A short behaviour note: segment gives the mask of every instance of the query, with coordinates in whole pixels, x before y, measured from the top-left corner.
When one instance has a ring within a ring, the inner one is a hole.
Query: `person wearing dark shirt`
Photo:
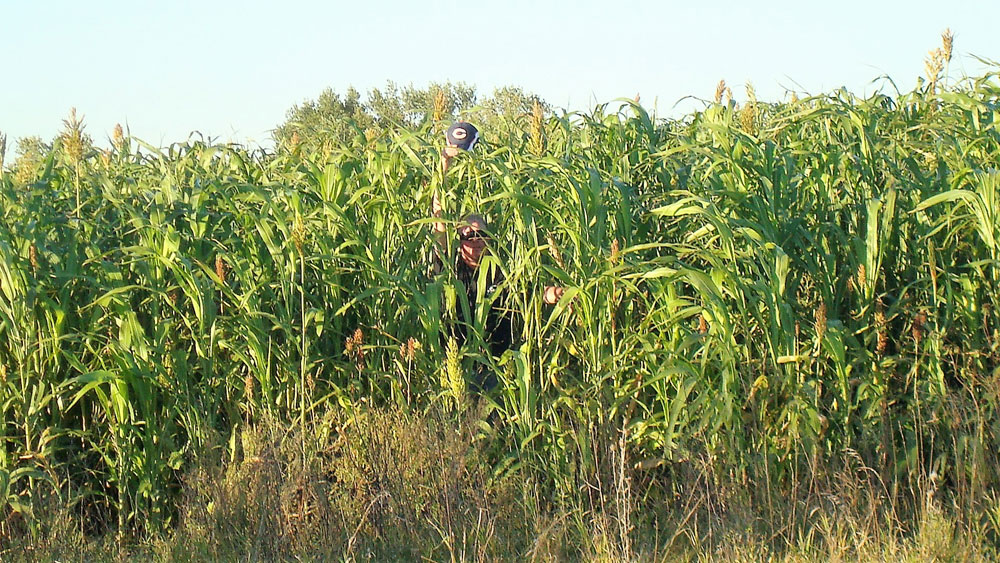
[[[458,240],[457,258],[455,262],[455,275],[459,282],[464,286],[470,313],[474,315],[480,297],[478,291],[480,263],[492,241],[485,219],[478,215],[473,214],[466,217],[457,230]],[[511,347],[513,340],[512,312],[501,310],[506,307],[507,291],[500,286],[504,280],[502,272],[494,268],[487,275],[483,297],[495,296],[493,304],[487,314],[483,329],[483,338],[493,356],[498,356]],[[467,326],[472,326],[472,319],[468,319],[461,327],[460,334],[455,335],[461,346],[466,340]]]
[[[492,242],[491,230],[485,219],[476,213],[465,217],[456,229],[457,249],[454,265],[455,276],[464,288],[471,318],[465,318],[460,308],[458,312],[459,321],[450,327],[448,336],[454,337],[460,347],[469,341],[468,332],[474,324],[474,316],[480,298],[492,298],[492,303],[484,321],[482,337],[492,356],[498,357],[513,346],[517,316],[509,307],[509,300],[502,271],[493,267],[487,274],[484,291],[480,296],[479,289],[480,265]],[[481,390],[488,390],[496,385],[496,375],[491,372],[484,374],[481,369],[472,383]],[[547,286],[543,294],[543,301],[547,304],[555,304],[563,294],[563,287]],[[446,230],[443,222],[435,222],[435,231],[439,233],[438,250],[442,250],[444,246],[443,240]],[[440,217],[440,208],[435,197],[433,204],[436,217]]]

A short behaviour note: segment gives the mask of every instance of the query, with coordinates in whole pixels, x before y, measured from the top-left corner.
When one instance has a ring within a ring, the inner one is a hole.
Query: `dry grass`
[[[490,456],[472,431],[484,418],[468,412],[457,421],[446,413],[415,415],[394,411],[374,410],[351,416],[331,411],[307,424],[304,455],[297,423],[265,422],[239,432],[237,443],[208,445],[187,473],[177,526],[166,533],[127,544],[112,534],[92,538],[84,533],[81,517],[53,503],[34,531],[4,538],[3,560],[112,560],[217,561],[327,560],[542,561],[946,561],[987,560],[994,554],[984,533],[960,524],[937,495],[933,482],[923,487],[923,503],[907,509],[891,502],[874,473],[849,455],[840,468],[821,471],[808,482],[790,482],[784,491],[744,486],[703,459],[644,470],[636,469],[621,438],[611,433],[593,437],[597,469],[584,477],[577,501],[554,502],[529,470],[493,477]]]
[[[191,546],[210,560],[236,553],[255,561],[299,557],[324,560],[338,558],[494,560],[506,553],[524,551],[513,532],[526,521],[512,487],[492,482],[466,431],[440,417],[407,415],[399,412],[372,411],[354,416],[333,413],[308,425],[306,436],[306,463],[302,463],[301,437],[276,423],[243,430],[235,459],[210,461],[193,470],[186,482],[187,493],[180,527],[163,545],[168,559],[184,559]]]

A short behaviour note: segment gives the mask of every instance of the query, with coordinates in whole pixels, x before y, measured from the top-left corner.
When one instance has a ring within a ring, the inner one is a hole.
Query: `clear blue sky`
[[[584,111],[597,103],[640,93],[642,103],[662,116],[677,116],[692,109],[689,102],[674,106],[685,95],[711,99],[718,81],[725,78],[737,100],[745,99],[744,84],[751,82],[761,100],[781,100],[788,89],[817,95],[843,86],[858,94],[872,93],[874,79],[888,74],[904,92],[912,89],[922,72],[927,51],[940,45],[940,33],[949,26],[956,35],[951,77],[981,74],[988,69],[969,54],[1000,61],[1000,36],[995,29],[1000,7],[995,1],[770,1],[562,1],[526,0],[481,2],[445,0],[385,1],[255,0],[89,1],[3,0],[0,12],[0,77],[0,127],[12,147],[20,136],[41,135],[46,142],[55,136],[72,106],[85,117],[86,131],[102,146],[119,121],[134,135],[158,146],[184,140],[192,130],[227,141],[269,145],[269,130],[281,123],[291,105],[316,97],[326,86],[342,93],[351,85],[363,92],[391,81],[419,86],[446,80],[472,83],[482,95],[506,84],[522,87],[559,107]]]

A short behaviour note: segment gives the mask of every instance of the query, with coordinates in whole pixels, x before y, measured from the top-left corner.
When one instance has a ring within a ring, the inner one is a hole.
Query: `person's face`
[[[488,239],[484,224],[477,220],[472,220],[467,224],[462,226],[457,229],[457,233],[459,237],[459,256],[466,265],[472,268],[477,268],[482,257],[485,252]]]

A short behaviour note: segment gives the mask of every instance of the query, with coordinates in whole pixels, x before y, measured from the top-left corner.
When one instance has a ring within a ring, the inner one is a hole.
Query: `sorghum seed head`
[[[244,390],[247,401],[253,401],[254,397],[255,385],[255,378],[249,373],[247,373],[244,378]]]
[[[432,118],[435,123],[442,121],[445,117],[445,114],[447,102],[447,98],[443,88],[438,88],[434,93]]]
[[[883,356],[887,348],[888,339],[885,328],[886,324],[886,320],[883,303],[881,299],[878,299],[876,306],[876,310],[874,319],[876,330],[876,352],[879,357]]]
[[[79,164],[83,157],[84,142],[83,137],[83,133],[84,127],[82,119],[77,117],[76,108],[71,108],[69,117],[63,121],[64,125],[64,130],[60,137],[64,151],[75,164]]]
[[[950,62],[953,52],[953,45],[954,35],[950,28],[947,28],[942,34],[942,48],[945,62]]]
[[[546,237],[549,253],[560,268],[565,269],[565,265],[561,253],[552,236],[551,233],[547,233]]]
[[[417,351],[419,350],[421,346],[419,341],[412,337],[407,340],[407,361],[412,362],[415,360]]]
[[[944,53],[940,48],[936,48],[928,53],[928,55],[925,59],[925,72],[929,85],[929,92],[933,95],[936,91],[936,86],[940,78],[944,65]]]
[[[420,346],[419,342],[411,336],[407,341],[401,342],[399,348],[399,353],[400,359],[409,363],[413,362],[416,356],[416,352]]]
[[[112,135],[112,143],[115,148],[120,149],[123,143],[124,139],[124,134],[123,129],[120,123],[116,123]]]
[[[461,366],[461,355],[457,341],[453,338],[449,338],[446,349],[445,365],[443,371],[442,382],[450,392],[456,404],[460,406],[464,403],[466,387],[466,383]]]
[[[356,366],[359,371],[364,368],[364,361],[366,354],[363,344],[364,333],[360,328],[356,328],[352,336],[348,338],[345,348],[348,353],[354,356]]]
[[[413,363],[417,356],[417,352],[420,348],[420,342],[417,342],[417,339],[411,336],[406,342],[399,342],[399,358],[409,363]]]
[[[715,91],[714,100],[716,104],[722,104],[723,96],[727,89],[725,80],[720,80],[717,86]]]
[[[924,331],[924,326],[927,319],[925,312],[918,312],[914,317],[911,328],[911,335],[918,346],[921,342]]]
[[[825,303],[821,302],[814,311],[815,328],[818,339],[822,340],[825,335],[827,322],[827,308]]]
[[[215,261],[215,271],[220,281],[223,285],[226,283],[226,275],[227,267],[223,258],[222,255],[217,255]]]
[[[298,253],[299,253],[301,256],[306,236],[306,232],[304,224],[301,217],[297,216],[294,223],[291,235],[292,235],[292,239]]]

